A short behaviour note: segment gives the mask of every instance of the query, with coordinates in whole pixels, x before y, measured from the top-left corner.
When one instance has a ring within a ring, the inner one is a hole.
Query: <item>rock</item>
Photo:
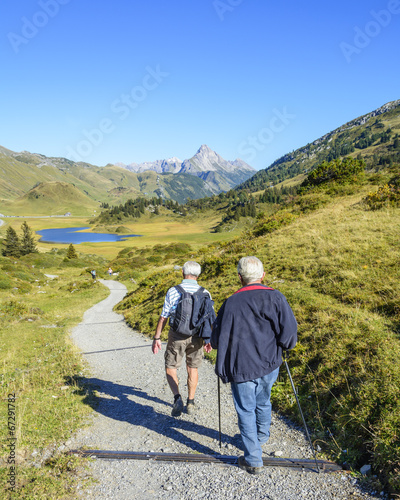
[[[370,475],[371,473],[371,465],[367,464],[363,466],[362,466],[360,470],[360,473],[363,475]]]

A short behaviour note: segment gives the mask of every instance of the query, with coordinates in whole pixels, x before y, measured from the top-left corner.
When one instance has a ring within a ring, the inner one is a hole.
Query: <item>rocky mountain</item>
[[[49,205],[44,202],[46,197],[52,198],[53,213],[58,213],[56,203],[60,196],[50,197],[49,193],[54,193],[54,185],[49,185],[56,182],[58,191],[66,192],[60,187],[67,183],[75,188],[66,199],[72,204],[75,197],[79,206],[85,207],[86,213],[90,213],[104,201],[113,206],[141,196],[148,197],[160,197],[184,203],[187,198],[196,199],[227,191],[250,177],[255,171],[242,161],[228,162],[206,146],[202,146],[193,158],[182,162],[177,158],[144,163],[139,165],[108,165],[100,167],[83,162],[74,162],[66,158],[48,157],[38,153],[22,152],[15,152],[0,146],[0,212],[8,214],[33,213],[47,213]],[[84,197],[78,202],[77,192],[83,193]],[[36,196],[39,192],[33,188],[39,185],[42,196]]]
[[[175,157],[165,160],[157,160],[153,162],[145,162],[140,164],[132,163],[128,165],[124,165],[123,163],[117,163],[116,165],[126,169],[133,172],[140,173],[147,171],[154,171],[158,173],[179,173],[181,167],[182,161]]]
[[[240,183],[250,178],[256,171],[241,159],[237,159],[233,161],[227,161],[206,145],[202,145],[193,157],[182,161],[175,157],[165,160],[159,160],[152,162],[147,162],[139,164],[133,163],[126,165],[119,163],[117,165],[137,173],[151,170],[159,173],[188,174],[196,176],[202,179],[205,183],[208,189],[214,194],[231,189]]]

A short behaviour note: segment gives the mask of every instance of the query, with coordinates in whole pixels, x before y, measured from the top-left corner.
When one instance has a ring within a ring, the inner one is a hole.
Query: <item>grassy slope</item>
[[[90,199],[83,202],[83,207],[92,207],[94,203],[107,202],[112,205],[124,203],[130,198],[135,198],[139,196],[162,196],[168,199],[173,198],[183,203],[187,197],[194,198],[208,196],[211,192],[200,178],[187,174],[161,174],[151,171],[140,173],[135,173],[120,167],[109,165],[105,167],[99,167],[84,163],[75,163],[62,158],[47,158],[43,155],[31,154],[26,152],[15,153],[0,146],[0,212],[9,215],[15,215],[28,213],[48,215],[52,213],[61,213],[66,206],[56,198],[51,200],[51,206],[30,200],[23,196],[39,182],[46,183],[54,181],[70,183],[80,191],[80,196],[86,196]],[[74,208],[81,204],[77,195]],[[70,199],[70,203],[75,201]]]
[[[142,232],[136,223],[132,225],[133,232],[147,234],[142,238],[107,246],[97,244],[78,247],[88,253],[101,253],[108,256],[125,249],[115,263],[117,269],[135,291],[120,306],[130,324],[144,332],[153,333],[166,290],[179,279],[179,272],[172,267],[194,257],[203,264],[202,284],[211,290],[217,310],[226,297],[239,287],[235,270],[238,258],[249,253],[257,255],[264,261],[268,283],[279,289],[288,297],[299,323],[299,343],[292,357],[291,366],[303,409],[313,431],[315,441],[332,455],[355,466],[368,462],[373,462],[375,472],[390,480],[393,489],[400,489],[398,482],[400,463],[399,429],[400,375],[397,362],[400,354],[399,329],[400,277],[398,267],[400,255],[399,231],[400,209],[391,208],[373,212],[365,210],[359,202],[367,192],[376,190],[377,175],[374,183],[339,190],[343,195],[333,198],[322,193],[315,196],[329,201],[324,207],[298,218],[291,224],[273,233],[256,238],[248,233],[230,243],[233,234],[212,234],[205,232],[215,222],[211,211],[187,218],[167,217],[154,219],[150,216],[138,220]],[[295,417],[297,412],[288,382],[284,376],[275,389],[274,400],[277,407]],[[190,246],[171,244],[177,241],[189,242]],[[385,174],[379,173],[379,184],[385,180]],[[228,237],[225,244],[217,240],[222,236]],[[135,285],[129,278],[140,279],[145,277]]]
[[[69,339],[69,330],[80,321],[85,310],[108,295],[108,290],[98,283],[93,283],[89,273],[85,273],[85,266],[99,265],[100,259],[85,259],[75,262],[76,268],[62,262],[63,255],[53,254],[31,255],[18,261],[0,257],[1,276],[0,281],[0,317],[1,324],[0,341],[1,345],[0,358],[2,367],[1,396],[5,402],[8,394],[16,394],[17,477],[18,490],[17,498],[66,498],[66,494],[73,488],[74,478],[73,473],[75,460],[57,454],[46,461],[44,455],[51,456],[58,446],[70,436],[72,432],[82,425],[82,420],[91,410],[85,402],[88,394],[79,387],[79,378],[84,369],[80,355]],[[8,429],[4,424],[0,430],[1,438],[0,475],[2,484],[7,485],[6,469],[1,461],[7,459],[10,453],[7,445]],[[2,404],[2,421],[6,422],[7,404]],[[59,275],[56,279],[47,279],[44,273]],[[34,466],[42,461],[41,467]]]
[[[224,299],[238,287],[235,268],[239,257],[254,253],[264,261],[268,284],[280,289],[288,298],[299,322],[299,343],[292,358],[293,376],[299,391],[303,409],[314,432],[314,439],[334,457],[356,466],[372,462],[375,470],[391,482],[392,488],[399,490],[400,450],[400,372],[398,366],[400,351],[399,331],[400,325],[400,273],[398,265],[400,257],[400,209],[392,208],[374,212],[365,210],[359,203],[364,194],[377,188],[366,184],[355,194],[335,198],[324,207],[271,234],[256,238],[247,236],[227,244],[217,244],[191,256],[204,264],[201,284],[210,289],[218,309]],[[120,306],[133,326],[149,334],[153,332],[166,290],[180,277],[172,269],[172,261],[169,270],[146,278]],[[274,401],[280,409],[294,415],[297,411],[285,378],[276,386]],[[175,260],[182,264],[189,254]]]
[[[7,213],[15,215],[63,215],[68,212],[76,216],[88,216],[93,214],[93,211],[99,208],[99,204],[80,191],[73,185],[63,182],[50,182],[42,184],[31,190],[26,194],[14,201],[5,203],[2,206]]]

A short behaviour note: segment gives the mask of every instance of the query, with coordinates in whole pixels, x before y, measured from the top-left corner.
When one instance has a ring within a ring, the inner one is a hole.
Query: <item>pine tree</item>
[[[5,248],[2,251],[3,256],[16,257],[20,257],[21,253],[21,248],[19,239],[16,232],[12,227],[8,227],[6,232],[6,236],[3,242]]]
[[[37,253],[38,251],[31,230],[27,224],[25,220],[21,227],[23,234],[21,239],[21,243],[20,247],[21,251],[21,255],[26,255],[32,253]]]
[[[74,259],[78,258],[78,256],[74,247],[72,243],[71,243],[68,248],[66,258],[69,259]]]

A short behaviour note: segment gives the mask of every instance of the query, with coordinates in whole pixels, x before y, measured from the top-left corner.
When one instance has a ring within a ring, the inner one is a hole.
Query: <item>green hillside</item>
[[[32,189],[26,194],[14,201],[8,202],[1,205],[1,210],[16,215],[41,215],[45,216],[52,215],[62,215],[69,213],[74,216],[86,216],[93,215],[93,211],[99,208],[99,204],[83,193],[73,185],[63,182],[49,182],[42,183]]]
[[[40,183],[58,182],[71,184],[84,195],[92,199],[92,203],[101,203],[118,204],[139,196],[152,197],[156,196],[176,200],[183,203],[187,198],[195,198],[209,196],[212,192],[201,178],[187,174],[158,174],[153,171],[135,173],[118,166],[108,165],[104,167],[99,167],[82,162],[76,163],[64,158],[49,158],[43,155],[26,152],[16,153],[0,146],[0,203],[1,211],[9,215],[16,215],[9,211],[10,202],[20,198],[29,191]],[[64,205],[57,207],[57,197],[51,201],[56,204],[52,211],[63,212]],[[37,207],[32,199],[33,213],[42,213],[43,206]]]
[[[299,324],[299,342],[291,357],[292,373],[307,420],[312,431],[314,443],[332,458],[356,470],[368,462],[381,482],[394,491],[400,492],[400,339],[400,238],[400,165],[396,164],[377,173],[364,173],[363,161],[326,162],[308,177],[301,192],[270,206],[271,210],[259,215],[254,224],[233,242],[213,244],[197,250],[187,245],[156,246],[152,249],[125,249],[111,265],[124,279],[138,281],[135,290],[126,297],[119,307],[132,327],[153,336],[166,291],[180,278],[174,267],[189,259],[198,260],[202,266],[201,284],[211,291],[217,311],[224,299],[239,288],[236,270],[237,261],[244,255],[256,255],[264,262],[267,284],[284,292],[292,306]],[[273,394],[273,405],[293,418],[298,418],[297,408],[287,378],[283,372]]]
[[[366,162],[367,168],[379,169],[396,162],[400,162],[400,99],[387,104],[372,112],[349,122],[309,144],[283,156],[267,168],[256,173],[252,178],[236,187],[237,190],[246,189],[254,192],[262,190],[297,176],[306,174],[323,161],[329,161],[347,156],[363,158]]]

